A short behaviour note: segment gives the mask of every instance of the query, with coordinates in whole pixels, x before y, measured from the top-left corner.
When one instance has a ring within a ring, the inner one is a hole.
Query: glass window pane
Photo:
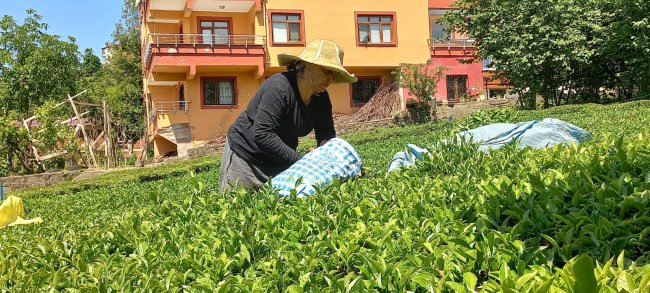
[[[215,29],[214,35],[215,43],[218,44],[226,44],[228,43],[228,39],[229,31],[228,29]]]
[[[450,101],[456,100],[456,97],[454,76],[449,75],[446,77],[447,81],[447,100],[451,100]]]
[[[380,43],[380,35],[379,24],[370,24],[370,43]]]
[[[368,22],[369,20],[369,18],[364,16],[360,16],[359,18],[358,16],[358,22]]]
[[[298,15],[289,15],[288,18],[288,20],[297,21],[299,21],[300,20],[300,16]]]
[[[370,18],[370,22],[378,22],[380,21],[380,17],[370,17],[369,20]]]
[[[215,27],[220,28],[228,28],[228,22],[215,22],[214,25]]]
[[[361,43],[365,43],[369,42],[368,25],[366,24],[360,24],[358,29],[359,31],[359,42]]]
[[[201,27],[212,27],[212,22],[201,22]]]
[[[388,43],[392,42],[391,37],[391,25],[382,25],[382,32],[383,42]]]
[[[460,97],[461,96],[466,96],[467,94],[467,76],[465,75],[460,75],[462,76],[458,76],[458,85],[459,89],[458,89]]]
[[[209,105],[215,105],[217,104],[215,82],[213,81],[206,81],[204,85],[205,92],[204,93],[204,104]]]
[[[219,104],[224,105],[233,105],[234,103],[234,93],[233,82],[231,81],[220,81],[219,84]]]
[[[300,23],[290,23],[289,26],[289,30],[290,34],[289,35],[290,41],[300,41]]]
[[[274,23],[272,24],[273,34],[273,41],[277,43],[285,43],[288,41],[287,38],[287,24],[285,23]]]
[[[276,21],[287,20],[287,16],[282,14],[272,14],[272,20]]]
[[[352,84],[352,88],[353,104],[362,104],[368,102],[376,92],[380,82],[376,79],[359,79],[358,81]]]
[[[431,38],[446,38],[447,36],[446,32],[444,30],[444,26],[434,21],[432,21],[431,24]]]
[[[390,16],[384,16],[386,17],[381,17],[381,22],[392,22],[392,17]]]
[[[226,28],[219,28],[221,29],[216,29],[214,30],[214,34],[220,36],[225,36],[229,35],[229,30]]]
[[[202,43],[205,44],[211,44],[212,42],[212,30],[210,29],[203,29],[202,32]]]
[[[444,9],[429,9],[429,15],[432,16],[441,16],[445,14],[448,10]]]

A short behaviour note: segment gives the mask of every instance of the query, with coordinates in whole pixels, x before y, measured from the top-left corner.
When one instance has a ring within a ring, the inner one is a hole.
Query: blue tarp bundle
[[[357,152],[349,143],[342,139],[338,138],[334,138],[324,145],[307,154],[300,160],[294,164],[288,169],[271,179],[271,185],[278,190],[279,196],[287,196],[291,194],[292,189],[296,189],[297,197],[303,197],[313,195],[317,188],[324,186],[336,179],[343,181],[361,175],[362,167],[361,159]]]
[[[517,143],[519,147],[547,148],[557,144],[574,142],[579,143],[591,139],[591,135],[586,131],[572,124],[557,119],[547,118],[540,121],[536,120],[514,124],[508,123],[500,123],[488,125],[459,133],[456,135],[462,140],[479,144],[479,150],[484,151],[499,149],[511,143]],[[416,160],[422,160],[424,156],[428,154],[428,151],[413,144],[406,144],[406,151],[398,152],[392,159],[388,169],[389,172],[401,168],[401,167],[414,165]]]

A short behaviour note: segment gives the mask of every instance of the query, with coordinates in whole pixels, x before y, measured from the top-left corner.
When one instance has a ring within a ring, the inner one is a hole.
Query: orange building
[[[482,92],[482,67],[480,63],[468,65],[458,63],[458,59],[472,57],[475,52],[472,41],[452,37],[447,43],[437,41],[439,26],[432,22],[439,13],[448,8],[451,1],[410,0],[408,5],[395,0],[331,0],[325,1],[297,0],[143,0],[138,3],[141,13],[144,94],[156,156],[176,152],[180,156],[185,155],[188,148],[198,146],[224,133],[247,104],[265,78],[284,69],[276,62],[279,53],[300,53],[308,41],[318,38],[333,40],[345,50],[345,67],[360,79],[356,84],[335,84],[328,88],[335,112],[350,114],[369,99],[381,82],[392,78],[392,72],[402,63],[424,63],[431,57],[437,63],[453,67],[451,90],[461,94],[476,85]],[[441,88],[448,89],[449,77],[441,82]]]

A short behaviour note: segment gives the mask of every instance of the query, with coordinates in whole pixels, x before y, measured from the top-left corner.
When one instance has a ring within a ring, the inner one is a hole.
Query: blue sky
[[[60,35],[62,39],[67,40],[67,36],[74,36],[79,47],[79,50],[82,54],[85,48],[92,48],[95,54],[101,57],[101,47],[103,47],[105,42],[110,40],[116,23],[121,16],[122,0],[0,0],[0,17],[6,15],[10,15],[14,17],[18,23],[22,23],[26,15],[26,10],[30,8],[34,9],[44,18],[41,20],[49,25],[48,34]]]

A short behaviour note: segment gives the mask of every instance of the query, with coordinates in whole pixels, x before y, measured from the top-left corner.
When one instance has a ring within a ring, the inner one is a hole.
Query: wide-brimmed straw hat
[[[343,66],[343,62],[344,52],[337,44],[330,40],[318,39],[310,42],[306,45],[306,47],[300,55],[284,54],[279,54],[278,57],[279,64],[282,66],[286,66],[290,64],[294,61],[302,61],[324,67],[334,72],[335,83],[352,83],[358,80],[355,76],[347,71]]]

